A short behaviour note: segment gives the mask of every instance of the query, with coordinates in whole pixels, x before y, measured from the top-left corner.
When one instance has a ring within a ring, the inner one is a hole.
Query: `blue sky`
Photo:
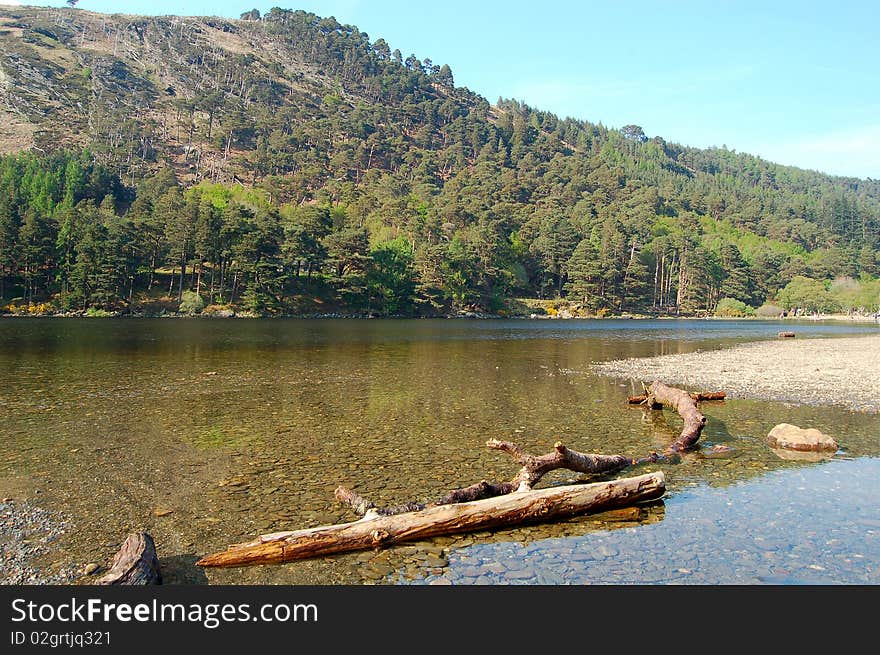
[[[499,96],[516,98],[538,108],[615,127],[631,123],[640,124],[648,135],[698,147],[721,146],[758,155],[766,159],[840,175],[880,179],[880,7],[878,0],[825,2],[777,0],[704,1],[666,0],[589,1],[449,0],[429,4],[402,0],[203,1],[80,0],[80,9],[125,13],[216,15],[235,17],[254,7],[264,12],[274,6],[311,11],[360,28],[374,40],[383,38],[404,54],[451,65],[456,81],[494,102]],[[63,0],[34,2],[30,4],[63,6]],[[0,4],[22,4],[13,0],[0,0]]]

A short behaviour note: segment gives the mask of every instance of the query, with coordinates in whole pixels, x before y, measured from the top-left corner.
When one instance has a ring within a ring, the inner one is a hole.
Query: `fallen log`
[[[689,394],[695,402],[712,401],[718,401],[726,399],[726,392],[722,391],[718,391],[716,392],[692,392]],[[645,404],[647,401],[647,394],[640,394],[642,395],[628,396],[627,399],[628,404]]]
[[[109,571],[94,583],[98,585],[128,585],[132,586],[157,585],[162,583],[160,567],[153,538],[146,532],[130,533],[114,557]]]
[[[665,405],[675,410],[684,419],[684,426],[678,439],[669,448],[669,452],[679,452],[689,449],[697,442],[706,423],[706,417],[698,410],[694,400],[689,393],[683,390],[671,387],[659,381],[654,381],[647,390],[646,405],[652,408],[656,405]]]
[[[567,448],[562,442],[555,442],[553,452],[538,456],[527,453],[511,442],[491,439],[486,442],[487,447],[507,453],[522,467],[512,481],[493,483],[483,480],[472,485],[447,492],[443,497],[431,503],[408,502],[399,506],[388,508],[379,508],[373,503],[353,491],[341,486],[336,489],[334,495],[339,502],[349,505],[359,516],[372,518],[422,510],[431,507],[473,501],[505,495],[518,491],[529,491],[550,471],[564,468],[576,472],[594,475],[617,473],[630,466],[667,460],[653,451],[645,458],[634,459],[619,455],[603,455],[584,453]]]
[[[195,563],[203,567],[227,567],[280,563],[341,552],[377,548],[436,536],[566,518],[625,506],[661,497],[665,491],[665,477],[662,471],[611,481],[553,487],[546,489],[514,492],[493,498],[435,506],[416,511],[390,515],[370,515],[355,522],[263,535],[252,541],[229,546],[227,550],[203,557]]]
[[[619,455],[602,455],[583,453],[570,449],[560,442],[555,442],[553,452],[539,456],[530,455],[511,442],[492,439],[486,442],[487,447],[507,453],[522,467],[515,477],[508,483],[503,483],[497,491],[501,492],[494,495],[532,489],[546,473],[562,468],[591,475],[616,473],[639,461]],[[473,486],[451,492],[437,504],[446,504],[478,499],[469,493]],[[482,482],[474,486],[480,486],[487,483]]]

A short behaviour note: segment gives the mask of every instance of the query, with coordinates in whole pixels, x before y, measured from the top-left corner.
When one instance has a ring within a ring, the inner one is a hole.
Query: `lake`
[[[880,417],[841,409],[733,399],[700,407],[709,419],[698,448],[676,464],[644,464],[626,474],[662,469],[667,477],[666,497],[632,512],[599,514],[555,523],[476,533],[275,566],[203,570],[193,565],[196,558],[263,533],[354,520],[354,514],[334,501],[333,490],[343,483],[382,506],[432,498],[477,481],[510,479],[519,468],[503,454],[484,448],[487,438],[510,439],[536,455],[549,451],[556,440],[583,452],[643,456],[668,444],[681,428],[677,415],[626,406],[626,396],[641,392],[639,382],[596,377],[591,364],[616,358],[690,352],[768,338],[792,324],[773,321],[664,320],[276,320],[0,318],[0,495],[21,498],[67,515],[71,525],[40,565],[108,563],[128,531],[144,529],[154,536],[167,583],[256,584],[880,584]],[[836,437],[842,450],[824,463],[782,459],[765,446],[764,437],[776,423],[815,427]],[[877,333],[877,326],[826,322],[798,323],[799,338]],[[545,477],[540,486],[584,480],[579,474],[560,470]],[[712,445],[730,446],[728,453],[710,451]]]

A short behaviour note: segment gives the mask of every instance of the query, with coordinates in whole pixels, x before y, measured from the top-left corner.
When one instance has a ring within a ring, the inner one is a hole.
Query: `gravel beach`
[[[23,501],[4,499],[0,504],[0,560],[3,564],[0,568],[0,585],[70,584],[78,575],[73,565],[65,565],[47,570],[42,566],[35,566],[35,560],[48,553],[51,544],[69,528],[68,520],[64,517]]]
[[[648,383],[656,379],[693,390],[725,390],[730,398],[752,398],[815,405],[837,405],[861,412],[880,413],[880,334],[860,337],[802,339],[796,338],[757,342],[720,350],[610,361],[594,365],[593,370],[600,375],[639,380]]]

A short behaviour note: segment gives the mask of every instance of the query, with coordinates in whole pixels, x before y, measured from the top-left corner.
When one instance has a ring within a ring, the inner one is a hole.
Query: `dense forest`
[[[463,311],[502,314],[529,311],[517,298],[557,299],[576,315],[659,313],[745,315],[793,309],[812,312],[879,310],[880,181],[838,177],[772,163],[726,148],[696,149],[648,136],[637,124],[615,129],[538,110],[516,100],[499,98],[494,104],[455,83],[450,67],[402,53],[348,25],[298,10],[249,11],[241,19],[109,16],[79,10],[10,7],[0,10],[0,150],[0,254],[0,308],[15,312],[246,312],[265,314],[447,315]]]

